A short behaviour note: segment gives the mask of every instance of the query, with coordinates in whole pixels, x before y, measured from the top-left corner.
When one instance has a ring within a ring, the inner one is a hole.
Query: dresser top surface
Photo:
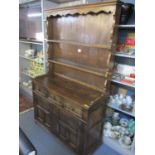
[[[35,79],[35,82],[43,87],[48,89],[50,93],[55,93],[60,96],[62,96],[79,104],[89,106],[94,102],[101,98],[103,94],[102,93],[91,89],[73,82],[70,81],[56,76],[50,77],[46,75],[44,76],[42,76]]]

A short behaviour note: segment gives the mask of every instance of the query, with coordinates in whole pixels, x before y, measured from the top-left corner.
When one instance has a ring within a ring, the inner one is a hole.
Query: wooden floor
[[[22,95],[19,95],[19,112],[22,112],[27,110],[33,107],[33,103],[27,99],[27,98]]]

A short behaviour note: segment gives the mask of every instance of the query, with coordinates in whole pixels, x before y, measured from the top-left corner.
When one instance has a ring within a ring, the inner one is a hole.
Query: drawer
[[[64,109],[65,109],[72,112],[73,113],[79,117],[82,118],[82,111],[80,107],[76,107],[71,104],[72,103],[64,102]]]
[[[33,86],[33,90],[38,93],[44,96],[44,97],[48,97],[49,95],[49,91],[45,88],[37,83],[34,82]]]
[[[56,95],[52,94],[49,94],[48,99],[50,102],[63,108],[64,106],[63,99],[60,99],[60,97]]]
[[[37,95],[35,95],[35,103],[36,101],[35,105],[40,105],[38,106],[45,108],[43,109],[49,110],[49,105],[50,103],[45,100],[41,97]]]

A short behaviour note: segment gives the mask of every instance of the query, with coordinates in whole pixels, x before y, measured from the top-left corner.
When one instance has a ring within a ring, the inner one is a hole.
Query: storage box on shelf
[[[113,71],[112,80],[112,82],[118,83],[124,85],[131,87],[133,87],[134,89],[135,81],[135,67],[130,65],[121,64],[119,63],[115,63]]]

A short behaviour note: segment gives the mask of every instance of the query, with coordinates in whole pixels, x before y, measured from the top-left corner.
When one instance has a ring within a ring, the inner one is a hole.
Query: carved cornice
[[[73,6],[68,7],[60,8],[45,10],[46,17],[52,17],[52,16],[54,17],[59,16],[78,15],[85,15],[90,13],[93,14],[103,13],[106,14],[113,14],[111,13],[115,12],[115,7],[112,6],[116,6],[117,3],[118,5],[118,1],[116,0],[111,0],[109,1],[108,1],[100,3],[96,3],[83,5]]]

